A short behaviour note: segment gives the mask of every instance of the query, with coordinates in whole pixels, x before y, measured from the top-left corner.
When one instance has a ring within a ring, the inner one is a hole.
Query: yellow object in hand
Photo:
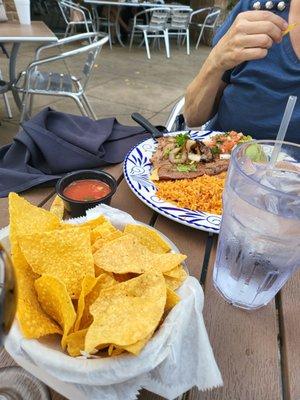
[[[283,36],[284,36],[291,31],[297,26],[300,24],[298,23],[293,23],[292,25],[291,23],[285,31],[283,31]]]

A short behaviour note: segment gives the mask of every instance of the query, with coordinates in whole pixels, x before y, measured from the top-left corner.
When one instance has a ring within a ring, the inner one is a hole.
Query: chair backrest
[[[186,7],[184,8],[173,8],[171,12],[171,22],[170,27],[176,29],[185,29],[189,26],[190,16],[192,12],[192,9]]]
[[[167,130],[170,132],[178,130],[185,129],[181,126],[178,126],[177,122],[182,112],[185,102],[185,98],[183,97],[174,105],[168,118],[165,125]]]
[[[79,83],[80,87],[84,90],[87,84],[89,79],[96,60],[97,56],[101,50],[103,45],[108,41],[108,36],[104,37],[96,33],[89,33],[83,34],[75,35],[71,37],[64,39],[59,40],[54,46],[63,46],[68,43],[69,44],[77,41],[77,47],[67,51],[61,53],[53,57],[48,58],[50,62],[65,60],[69,58],[78,56],[78,60],[69,63],[67,68],[71,77],[76,77],[76,79]],[[83,45],[81,44],[83,40],[91,40],[90,44]],[[72,66],[76,66],[76,71],[73,75],[72,70]],[[78,74],[78,65],[80,68],[80,62],[82,66],[81,70]],[[37,60],[37,65],[39,62]],[[50,71],[47,69],[48,73]]]
[[[221,10],[221,8],[219,7],[212,7],[210,12],[208,14],[205,19],[205,24],[211,26],[211,27],[215,27],[220,16]]]
[[[64,2],[60,0],[57,0],[57,3],[61,12],[62,15],[65,22],[66,23],[68,24],[70,20],[70,8],[64,4]]]
[[[153,10],[150,20],[149,26],[151,27],[149,28],[159,28],[164,29],[168,21],[170,14],[171,11],[170,8],[164,7],[158,7],[157,9]]]
[[[57,0],[58,5],[61,11],[63,18],[67,24],[74,21],[74,19],[78,18],[78,19],[82,20],[82,16],[84,18],[83,14],[76,10],[80,9],[80,5],[76,3],[71,0]]]
[[[166,128],[169,132],[184,130],[190,129],[191,128],[186,125],[184,118],[183,114],[182,114],[185,103],[185,99],[183,96],[173,107],[165,124]],[[217,114],[209,120],[204,124],[201,126],[197,127],[193,127],[194,130],[211,130],[213,127],[217,119]]]
[[[107,36],[103,38],[99,39],[99,36],[95,35],[95,37],[92,43],[85,46],[81,46],[80,48],[80,52],[86,53],[86,57],[82,70],[82,76],[80,81],[82,88],[83,86],[84,89],[88,82],[97,57],[102,48],[103,44],[104,44],[108,41],[108,37]]]

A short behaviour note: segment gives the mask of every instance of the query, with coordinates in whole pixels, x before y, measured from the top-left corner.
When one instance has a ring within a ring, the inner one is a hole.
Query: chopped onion
[[[220,154],[220,159],[227,160],[229,160],[231,157],[231,155],[229,154]]]
[[[201,160],[201,156],[202,155],[198,154],[189,153],[188,155],[188,159],[192,161],[199,162]]]

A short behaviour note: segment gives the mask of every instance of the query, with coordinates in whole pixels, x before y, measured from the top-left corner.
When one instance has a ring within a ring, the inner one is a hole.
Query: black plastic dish
[[[72,172],[65,175],[60,179],[58,181],[56,185],[56,191],[58,195],[64,202],[65,209],[69,212],[72,217],[77,217],[85,215],[85,211],[99,204],[103,203],[109,205],[111,201],[112,197],[116,191],[117,187],[117,183],[114,177],[108,173],[104,171],[100,170],[80,170],[78,171]],[[100,199],[88,201],[73,200],[63,195],[64,190],[71,182],[82,179],[96,179],[102,181],[110,186],[111,192],[106,196]]]

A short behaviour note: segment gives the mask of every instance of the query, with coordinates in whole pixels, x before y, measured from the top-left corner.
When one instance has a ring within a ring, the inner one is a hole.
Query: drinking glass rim
[[[271,188],[257,181],[247,174],[241,169],[236,156],[238,151],[241,151],[243,147],[245,147],[250,144],[254,143],[259,144],[271,144],[275,145],[275,143],[279,143],[285,145],[290,145],[293,147],[298,147],[300,152],[300,145],[296,143],[284,141],[268,140],[257,140],[253,139],[253,140],[243,143],[242,144],[237,146],[233,151],[231,157],[231,161],[234,163],[240,174],[253,183],[256,183],[257,185],[270,192],[278,195],[278,194],[287,196],[295,199],[300,198],[300,196],[299,195],[289,194],[280,190]]]

